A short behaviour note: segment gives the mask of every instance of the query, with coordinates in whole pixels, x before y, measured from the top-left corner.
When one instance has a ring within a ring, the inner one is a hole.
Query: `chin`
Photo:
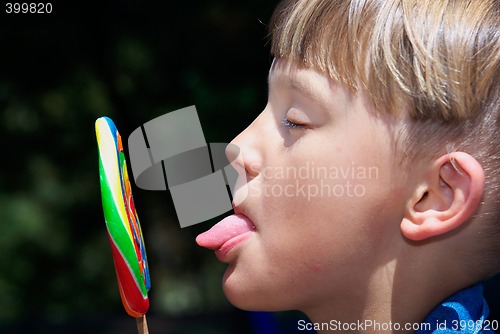
[[[234,291],[228,292],[225,286],[224,288],[224,292],[229,302],[234,306],[239,309],[247,311],[255,311],[274,312],[286,310],[285,309],[277,307],[277,305],[270,305],[270,301],[265,296],[265,294],[259,297],[254,295],[250,296],[244,294],[234,293]]]
[[[255,285],[255,281],[250,279],[251,275],[241,275],[241,273],[236,273],[233,266],[229,266],[224,275],[223,280],[223,290],[226,297],[232,305],[240,309],[248,311],[261,311],[272,312],[286,310],[280,306],[277,299],[269,296],[275,295],[275,294],[261,287]]]
[[[229,302],[236,307],[244,310],[253,311],[258,309],[258,305],[254,302],[255,296],[249,290],[249,285],[247,280],[238,278],[238,272],[235,273],[235,265],[230,265],[227,269],[223,277],[222,287],[225,295]]]

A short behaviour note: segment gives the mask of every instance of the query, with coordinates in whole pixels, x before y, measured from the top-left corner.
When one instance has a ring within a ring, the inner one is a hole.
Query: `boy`
[[[488,309],[478,282],[500,272],[500,224],[498,220],[500,208],[500,84],[500,2],[496,0],[284,0],[276,10],[270,25],[274,60],[269,75],[269,102],[257,119],[232,142],[241,150],[233,163],[241,176],[234,199],[235,215],[228,217],[197,238],[198,244],[216,251],[217,259],[229,264],[223,279],[224,293],[235,306],[250,310],[301,310],[311,319],[311,323],[298,323],[299,330],[311,328],[320,333],[336,332],[411,333],[489,333],[498,323],[487,319]]]

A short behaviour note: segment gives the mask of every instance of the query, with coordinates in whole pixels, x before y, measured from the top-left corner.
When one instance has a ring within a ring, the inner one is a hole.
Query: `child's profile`
[[[447,1],[442,0],[285,0],[278,6],[269,25],[273,60],[269,74],[269,103],[252,124],[231,142],[241,150],[233,163],[245,181],[237,185],[245,197],[234,196],[234,213],[197,238],[198,244],[216,251],[217,258],[229,266],[223,278],[224,292],[231,303],[242,309],[271,311],[300,310],[310,318],[312,328],[320,333],[343,332],[454,333],[491,333],[496,323],[490,320],[479,282],[500,272],[500,109],[500,2],[496,0]]]

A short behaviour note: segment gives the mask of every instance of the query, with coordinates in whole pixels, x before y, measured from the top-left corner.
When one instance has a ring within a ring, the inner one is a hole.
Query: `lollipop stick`
[[[147,323],[146,319],[146,315],[141,316],[143,317],[136,318],[138,331],[139,334],[149,334],[148,326]]]

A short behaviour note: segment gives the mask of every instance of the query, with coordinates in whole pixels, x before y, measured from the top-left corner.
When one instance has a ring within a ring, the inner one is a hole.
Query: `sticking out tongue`
[[[225,218],[215,225],[209,230],[197,236],[196,241],[200,246],[213,250],[218,250],[228,241],[241,235],[247,232],[255,231],[255,226],[245,215],[237,214],[236,215],[232,215]]]

